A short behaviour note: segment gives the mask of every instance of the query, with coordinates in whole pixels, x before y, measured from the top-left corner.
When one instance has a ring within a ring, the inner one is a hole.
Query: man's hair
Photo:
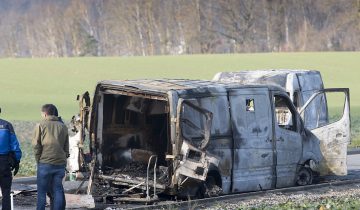
[[[58,111],[55,105],[51,104],[46,104],[42,106],[41,111],[47,114],[47,115],[58,116]]]

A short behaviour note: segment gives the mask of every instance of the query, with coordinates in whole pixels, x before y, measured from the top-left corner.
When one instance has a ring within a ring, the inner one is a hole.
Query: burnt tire
[[[308,167],[301,167],[297,174],[296,179],[296,185],[300,186],[311,185],[313,183],[314,175],[313,171]]]
[[[216,176],[208,175],[205,181],[199,184],[198,188],[197,189],[195,197],[200,199],[202,198],[215,197],[221,195],[223,191],[222,192],[222,188],[218,185],[219,181],[217,183],[216,178],[217,180]]]
[[[204,184],[205,190],[205,196],[208,197],[214,197],[218,196],[222,194],[222,188],[216,184],[215,178],[211,176],[208,176]]]

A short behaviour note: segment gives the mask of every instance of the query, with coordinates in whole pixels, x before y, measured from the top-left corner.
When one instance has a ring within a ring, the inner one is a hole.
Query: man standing
[[[11,210],[11,202],[10,197],[12,178],[12,170],[14,170],[14,176],[16,175],[19,169],[19,165],[22,154],[19,144],[12,125],[8,122],[4,120],[0,119],[0,184],[2,195],[2,210]]]
[[[52,104],[46,104],[42,106],[41,112],[43,119],[40,123],[36,125],[32,142],[33,147],[37,164],[37,189],[38,193],[37,198],[37,210],[44,210],[46,203],[46,193],[50,192],[52,196],[51,208],[55,210],[64,210],[66,205],[62,181],[65,175],[66,160],[69,155],[68,128],[61,122],[57,116],[57,108]]]

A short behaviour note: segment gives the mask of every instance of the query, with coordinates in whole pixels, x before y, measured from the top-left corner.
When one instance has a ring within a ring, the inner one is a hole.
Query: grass
[[[360,108],[358,107],[356,108],[351,110],[351,135],[351,141],[352,141],[350,146],[353,147],[360,147]]]
[[[43,103],[53,103],[57,105],[61,114],[65,120],[69,120],[71,116],[78,112],[78,104],[75,100],[76,95],[88,90],[93,91],[96,84],[99,80],[112,79],[167,78],[211,79],[216,72],[255,69],[287,68],[296,69],[315,69],[321,71],[326,87],[349,87],[351,91],[351,102],[352,108],[360,107],[360,71],[360,52],[329,52],[325,53],[273,53],[251,54],[209,55],[174,56],[130,57],[68,58],[46,58],[24,59],[0,59],[1,84],[0,95],[0,105],[3,111],[0,117],[12,120],[20,120],[31,121],[40,119],[39,108]]]
[[[13,124],[15,130],[22,150],[22,158],[20,164],[20,168],[17,176],[24,176],[35,175],[36,171],[36,164],[33,151],[31,144],[31,138],[33,134],[34,133],[32,133],[36,123],[34,122],[18,121],[14,121]]]

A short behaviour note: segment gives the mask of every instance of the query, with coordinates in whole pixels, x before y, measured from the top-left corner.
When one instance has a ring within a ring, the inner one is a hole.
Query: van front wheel
[[[297,174],[296,180],[296,184],[299,186],[311,185],[313,182],[313,174],[312,170],[308,167],[301,167]]]
[[[212,176],[208,176],[205,182],[205,195],[208,197],[213,197],[218,196],[222,194],[222,188],[217,185],[215,179],[216,178]]]

